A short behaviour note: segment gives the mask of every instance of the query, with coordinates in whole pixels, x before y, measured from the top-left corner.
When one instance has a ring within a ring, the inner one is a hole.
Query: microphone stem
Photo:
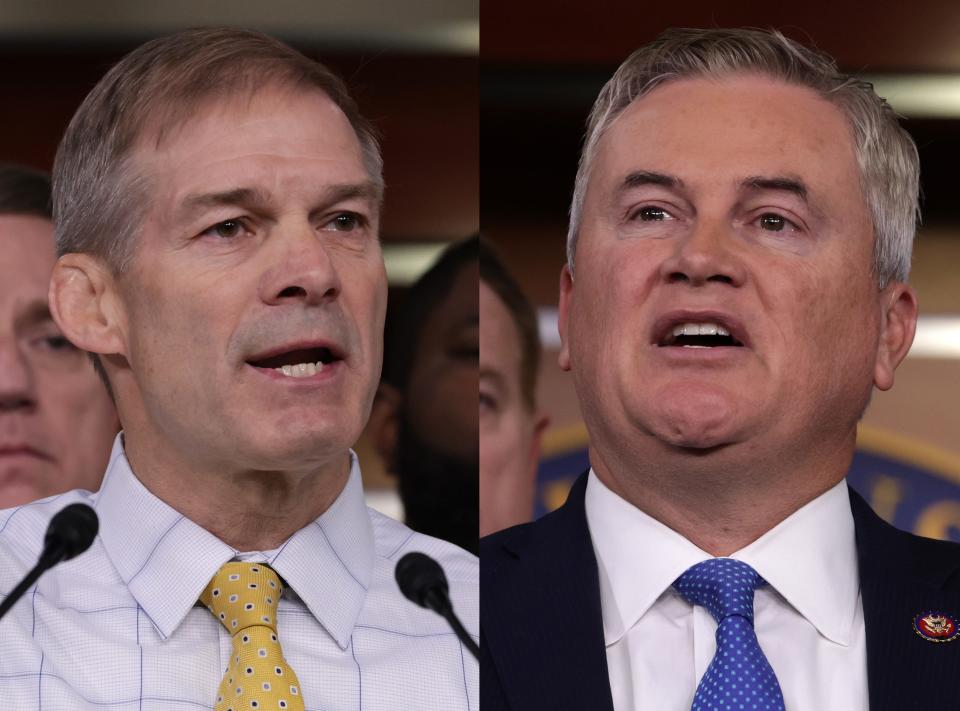
[[[2,619],[13,606],[23,595],[39,578],[43,573],[57,563],[61,555],[60,545],[53,549],[44,550],[38,562],[34,567],[7,596],[0,605],[0,619]]]
[[[449,624],[462,644],[467,648],[477,661],[479,661],[479,646],[475,643],[454,612],[449,600],[445,595],[441,596],[437,595],[428,595],[432,604],[428,605],[443,617]]]
[[[46,568],[39,562],[30,572],[9,594],[0,605],[0,619],[2,619],[9,610],[15,604],[31,585],[33,585]]]

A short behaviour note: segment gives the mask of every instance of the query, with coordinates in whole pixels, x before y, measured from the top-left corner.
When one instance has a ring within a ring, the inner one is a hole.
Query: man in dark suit
[[[572,373],[590,439],[590,470],[578,479],[564,507],[540,520],[485,538],[482,544],[482,692],[484,710],[767,709],[960,709],[960,546],[912,537],[884,524],[843,481],[855,448],[856,426],[874,387],[887,390],[914,337],[918,302],[907,282],[916,217],[919,167],[914,144],[870,85],[840,74],[832,61],[775,33],[749,30],[671,30],[627,59],[601,92],[590,117],[571,208],[568,255],[560,283],[560,365]]]

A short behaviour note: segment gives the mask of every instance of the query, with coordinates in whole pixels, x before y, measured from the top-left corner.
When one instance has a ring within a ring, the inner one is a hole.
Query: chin
[[[657,438],[674,449],[679,449],[695,455],[707,455],[733,443],[734,439],[729,435],[719,432],[702,431],[698,432],[681,432],[673,431],[664,433]]]
[[[255,468],[266,470],[295,470],[314,465],[320,465],[339,455],[343,455],[359,436],[359,432],[352,438],[341,428],[299,428],[295,430],[254,433],[242,446],[247,452],[246,459],[252,463]]]
[[[646,418],[648,427],[657,439],[673,447],[697,450],[712,450],[736,441],[736,432],[742,428],[737,426],[739,408],[728,398],[715,393],[700,392],[696,396],[690,393],[674,394],[666,398],[658,397],[661,406],[653,413],[648,412]]]

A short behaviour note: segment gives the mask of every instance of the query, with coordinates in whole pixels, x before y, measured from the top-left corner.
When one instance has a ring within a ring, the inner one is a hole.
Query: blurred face
[[[50,276],[55,260],[52,224],[46,219],[32,216],[0,215],[0,509],[76,488],[97,489],[108,459],[117,424],[114,408],[89,359],[63,337],[50,316],[47,299]]]
[[[264,88],[252,98],[210,106],[157,145],[146,139],[135,154],[135,162],[154,189],[143,224],[132,269],[117,280],[125,354],[130,370],[118,374],[120,405],[126,428],[156,447],[169,447],[198,466],[307,472],[342,455],[358,436],[367,417],[381,365],[386,279],[378,237],[379,198],[362,163],[359,142],[343,113],[320,92]]]
[[[868,210],[861,193],[851,130],[841,112],[809,90],[748,74],[719,81],[694,79],[670,82],[631,104],[604,136],[588,185],[573,279],[566,272],[561,281],[562,365],[571,368],[595,449],[624,456],[634,444],[655,442],[671,451],[702,451],[731,447],[755,457],[817,449],[851,434],[875,381],[888,387],[877,355],[885,304],[896,285],[881,293],[871,272],[873,237]]]
[[[480,492],[480,534],[485,535],[532,519],[535,473],[539,452],[540,428],[537,415],[524,400],[521,388],[521,371],[522,351],[519,332],[507,308],[494,291],[480,281],[480,388],[479,392]]]
[[[405,393],[404,410],[408,425],[419,440],[442,455],[477,462],[477,411],[473,404],[477,387],[477,351],[478,347],[477,283],[480,278],[480,268],[477,261],[460,268],[447,296],[430,313],[420,331],[420,339]]]

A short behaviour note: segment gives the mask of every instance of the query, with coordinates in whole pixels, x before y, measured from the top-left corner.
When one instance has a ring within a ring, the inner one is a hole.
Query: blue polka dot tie
[[[693,566],[675,581],[674,588],[689,602],[706,608],[718,623],[716,634],[716,653],[695,692],[692,711],[784,711],[785,707],[781,690],[773,670],[761,649],[754,628],[754,593],[756,588],[767,583],[749,564],[727,558],[713,558]]]

